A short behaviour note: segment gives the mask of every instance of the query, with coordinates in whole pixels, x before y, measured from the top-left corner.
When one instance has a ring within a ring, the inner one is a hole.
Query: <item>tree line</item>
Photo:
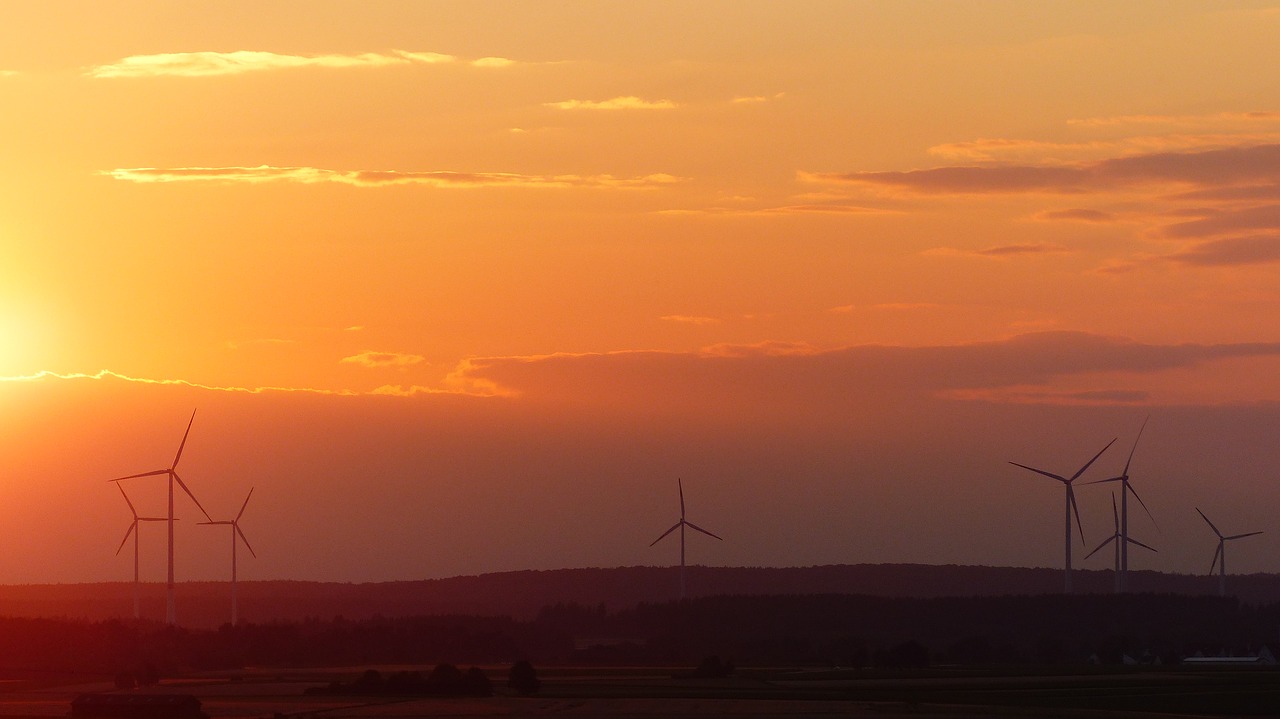
[[[0,670],[7,679],[51,675],[114,675],[131,670],[141,676],[172,676],[188,671],[257,666],[301,667],[388,664],[508,664],[522,660],[543,664],[645,664],[694,667],[708,656],[722,657],[738,665],[915,666],[926,664],[1070,664],[1090,659],[1117,663],[1124,655],[1173,661],[1195,653],[1243,655],[1280,639],[1280,603],[1249,605],[1232,598],[1164,594],[910,598],[836,595],[723,596],[638,605],[612,612],[603,605],[557,604],[546,607],[533,619],[462,615],[319,619],[226,626],[213,630],[176,628],[149,622],[0,618]]]

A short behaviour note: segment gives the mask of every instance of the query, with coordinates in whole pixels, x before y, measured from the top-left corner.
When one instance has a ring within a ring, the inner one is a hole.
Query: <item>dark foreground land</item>
[[[157,687],[130,691],[192,694],[212,719],[250,717],[301,719],[538,716],[607,717],[748,717],[759,719],[774,717],[1055,717],[1070,718],[1280,716],[1280,671],[1249,669],[1193,671],[1180,668],[1036,672],[1021,668],[1013,671],[991,668],[936,668],[913,671],[742,669],[735,676],[717,679],[672,678],[684,669],[657,668],[549,667],[540,671],[543,686],[537,694],[522,697],[505,688],[506,667],[484,667],[497,689],[496,696],[479,698],[426,698],[409,696],[305,695],[306,688],[356,678],[362,669],[251,670],[206,673],[165,681]],[[23,681],[0,688],[0,717],[66,716],[73,696],[86,691],[113,691],[108,683],[40,685]],[[381,667],[384,672],[410,667]]]

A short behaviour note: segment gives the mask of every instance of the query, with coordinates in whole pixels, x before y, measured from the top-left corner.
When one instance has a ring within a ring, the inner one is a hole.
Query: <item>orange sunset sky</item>
[[[1196,506],[1227,532],[1267,532],[1230,548],[1230,572],[1280,571],[1280,442],[1280,4],[1269,2],[526,2],[335,1],[51,2],[6,5],[0,21],[0,583],[127,580],[132,559],[113,555],[130,517],[109,478],[168,466],[192,411],[199,408],[179,471],[212,516],[228,518],[256,487],[242,526],[260,557],[241,559],[241,579],[394,580],[509,570],[675,563],[677,545],[646,546],[678,517],[676,477],[684,478],[690,520],[726,538],[690,537],[690,562],[729,566],[912,562],[1060,567],[1062,559],[1062,487],[1007,464],[1011,460],[1069,474],[1118,436],[1084,480],[1119,474],[1143,418],[1150,415],[1131,473],[1156,522],[1133,514],[1131,533],[1161,552],[1130,556],[1133,568],[1205,573],[1216,545]],[[225,540],[184,497],[178,503],[178,579],[225,577]],[[1076,567],[1108,569],[1110,555],[1079,559],[1112,531],[1109,486],[1078,489],[1085,535]],[[163,581],[163,527],[143,527],[144,579]],[[163,512],[160,480],[126,485],[144,513]]]

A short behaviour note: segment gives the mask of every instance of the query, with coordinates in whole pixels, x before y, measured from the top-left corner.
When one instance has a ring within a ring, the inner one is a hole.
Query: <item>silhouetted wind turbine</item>
[[[1196,510],[1217,536],[1219,541],[1209,573],[1211,576],[1216,565],[1219,570],[1219,596],[1225,596],[1225,542],[1246,537],[1262,534],[1262,531],[1252,532],[1228,536],[1224,536],[1212,522],[1205,515],[1197,507]]]
[[[680,501],[680,518],[678,522],[652,542],[649,546],[653,546],[677,529],[680,529],[680,598],[684,600],[686,593],[685,568],[685,526],[722,541],[719,536],[700,527],[690,522],[685,519],[685,505],[681,480],[678,478],[678,486]]]
[[[165,517],[143,517],[139,516],[134,506],[120,484],[116,483],[132,514],[133,519],[126,533],[115,554],[119,554],[132,533],[134,540],[134,568],[133,591],[133,601],[134,619],[140,619],[140,537],[139,522],[150,521],[166,521]]]
[[[176,624],[175,603],[174,555],[174,485],[175,481],[187,494],[206,517],[212,521],[208,514],[176,472],[176,468],[181,456],[195,416],[194,410],[172,464],[167,468],[116,478],[108,481],[116,482],[148,476],[168,476],[168,542],[167,603],[166,622],[171,625]]]
[[[1069,479],[1062,476],[1015,462],[1009,462],[1014,465],[1059,481],[1065,485],[1066,494],[1065,505],[1065,562],[1064,583],[1067,594],[1072,591],[1071,573],[1072,567],[1071,536],[1071,518],[1074,511],[1077,526],[1083,545],[1084,537],[1072,483],[1086,471],[1116,440],[1110,442],[1082,467]]]
[[[238,617],[237,590],[237,538],[242,542],[256,559],[256,554],[249,543],[238,523],[243,514],[254,490],[251,488],[239,512],[234,519],[227,521],[210,521],[198,523],[202,525],[225,525],[231,527],[231,580],[232,612],[231,625],[236,626]]]
[[[1132,459],[1142,433],[1149,418],[1149,414],[1144,420],[1130,453],[1123,472],[1120,476],[1088,483],[1089,484],[1116,482],[1121,482],[1122,486],[1120,517],[1120,534],[1127,539],[1128,535],[1127,509],[1128,505],[1127,498],[1130,493],[1136,498],[1155,526],[1159,528],[1153,516],[1141,498],[1133,488],[1130,481],[1129,470]],[[1119,591],[1128,591],[1128,563],[1127,542],[1122,542],[1119,548],[1120,554],[1120,568],[1118,576]]]
[[[1115,549],[1115,592],[1119,593],[1125,590],[1121,580],[1122,556],[1121,545],[1127,542],[1135,544],[1153,551],[1159,551],[1137,540],[1122,535],[1120,515],[1117,509],[1114,493],[1112,493],[1113,517],[1115,529],[1113,535],[1100,544],[1085,557],[1086,560],[1112,542],[1117,542]]]

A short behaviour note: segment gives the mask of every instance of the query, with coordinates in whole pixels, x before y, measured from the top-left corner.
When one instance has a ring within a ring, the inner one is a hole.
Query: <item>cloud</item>
[[[1280,233],[1269,234],[1213,240],[1193,245],[1178,252],[1158,258],[1175,263],[1199,267],[1216,267],[1267,264],[1280,262]]]
[[[100,173],[118,180],[140,183],[199,182],[238,182],[245,183],[290,182],[306,184],[334,183],[365,187],[400,185],[422,185],[441,188],[512,187],[538,187],[649,188],[681,182],[682,178],[660,173],[637,177],[623,178],[607,175],[584,176],[576,175],[530,175],[514,173],[431,171],[359,170],[342,171],[309,167],[277,167],[262,165],[254,167],[122,168]]]
[[[210,385],[181,379],[155,379],[135,377],[107,370],[100,370],[95,373],[60,373],[49,371],[41,371],[28,375],[0,377],[0,382],[19,383],[59,380],[116,380],[137,384],[186,387],[217,392],[243,394],[291,393],[311,394],[331,396],[357,396],[363,393],[349,390],[278,386],[263,386],[251,387]]]
[[[645,100],[635,96],[623,96],[601,101],[580,100],[574,99],[564,101],[543,103],[547,106],[563,110],[599,110],[603,111],[624,110],[663,110],[678,107],[675,103],[669,100]]]
[[[808,203],[755,209],[736,207],[715,206],[693,209],[686,208],[659,210],[654,214],[693,216],[698,215],[759,216],[817,215],[844,216],[876,216],[905,214],[900,210],[862,205],[841,203]],[[727,198],[736,201],[749,200],[752,198]]]
[[[1081,161],[1166,152],[1185,152],[1280,143],[1280,132],[1227,133],[1167,134],[1078,142],[1054,142],[1024,139],[988,138],[936,145],[927,149],[930,154],[956,161],[986,164],[1004,162],[1030,162],[1046,165],[1067,165]]]
[[[1280,182],[1280,143],[1183,153],[1160,153],[1114,158],[1065,166],[1030,165],[956,166],[907,171],[838,173],[800,173],[801,180],[824,183],[848,183],[891,191],[915,194],[1008,194],[1033,193],[1073,194],[1139,187],[1155,184],[1178,184],[1199,187]]]
[[[1218,211],[1200,219],[1165,226],[1159,230],[1159,235],[1170,238],[1198,238],[1249,231],[1264,230],[1280,230],[1280,204],[1274,204]]]
[[[487,68],[503,68],[515,65],[516,61],[507,58],[490,56],[477,59],[470,62],[469,64],[476,67]]]
[[[468,359],[452,376],[458,386],[482,386],[493,393],[519,397],[528,401],[578,404],[611,403],[635,407],[700,409],[707,412],[774,412],[786,407],[831,407],[831,397],[887,402],[896,406],[929,398],[956,397],[955,391],[1015,389],[1021,394],[1045,391],[1044,401],[1059,401],[1054,392],[1069,391],[1075,400],[1138,402],[1133,386],[1098,386],[1061,390],[1053,386],[1057,381],[1088,382],[1089,378],[1117,375],[1104,384],[1175,369],[1185,369],[1234,358],[1263,357],[1280,359],[1280,342],[1163,345],[1077,332],[1040,332],[997,341],[957,345],[913,347],[865,345],[829,350],[779,342],[750,346],[723,345],[691,353],[644,351]]]
[[[1152,399],[1151,393],[1143,390],[1091,390],[1075,392],[1065,391],[1038,391],[1015,388],[957,390],[943,393],[948,398],[966,401],[977,401],[1007,404],[1047,404],[1077,406],[1101,406],[1135,404],[1143,404]]]
[[[1052,243],[1020,243],[1016,244],[1003,245],[974,250],[944,247],[933,248],[920,253],[929,256],[966,256],[992,258],[1004,258],[1062,253],[1068,252],[1068,248]]]
[[[1091,223],[1111,223],[1116,221],[1115,216],[1109,213],[1091,209],[1076,208],[1067,210],[1047,211],[1037,214],[1034,219],[1049,221],[1075,221]]]
[[[850,215],[881,215],[904,214],[898,210],[861,205],[834,203],[810,203],[804,204],[774,207],[751,211],[751,214],[778,215],[811,214]]]
[[[1067,124],[1088,127],[1106,127],[1136,125],[1197,125],[1226,123],[1280,123],[1280,112],[1264,111],[1253,111],[1249,112],[1227,112],[1205,115],[1132,115],[1070,119]]]
[[[164,76],[203,77],[240,74],[252,72],[307,67],[330,68],[369,68],[413,64],[442,64],[456,62],[455,56],[436,53],[395,50],[389,53],[365,53],[352,55],[332,54],[306,56],[259,51],[242,50],[230,52],[187,52],[129,56],[113,63],[95,66],[86,71],[87,76],[98,78],[131,78]]]
[[[785,96],[785,92],[779,92],[772,95],[744,96],[739,96],[732,98],[731,103],[736,104],[761,104],[776,100],[781,99]]]
[[[664,321],[687,324],[700,325],[698,326],[720,323],[719,318],[700,316],[678,315],[667,315],[659,318]]]
[[[342,358],[339,362],[343,364],[354,364],[369,368],[385,368],[389,367],[404,368],[419,364],[425,361],[425,357],[415,354],[384,352],[366,351],[359,354]]]

